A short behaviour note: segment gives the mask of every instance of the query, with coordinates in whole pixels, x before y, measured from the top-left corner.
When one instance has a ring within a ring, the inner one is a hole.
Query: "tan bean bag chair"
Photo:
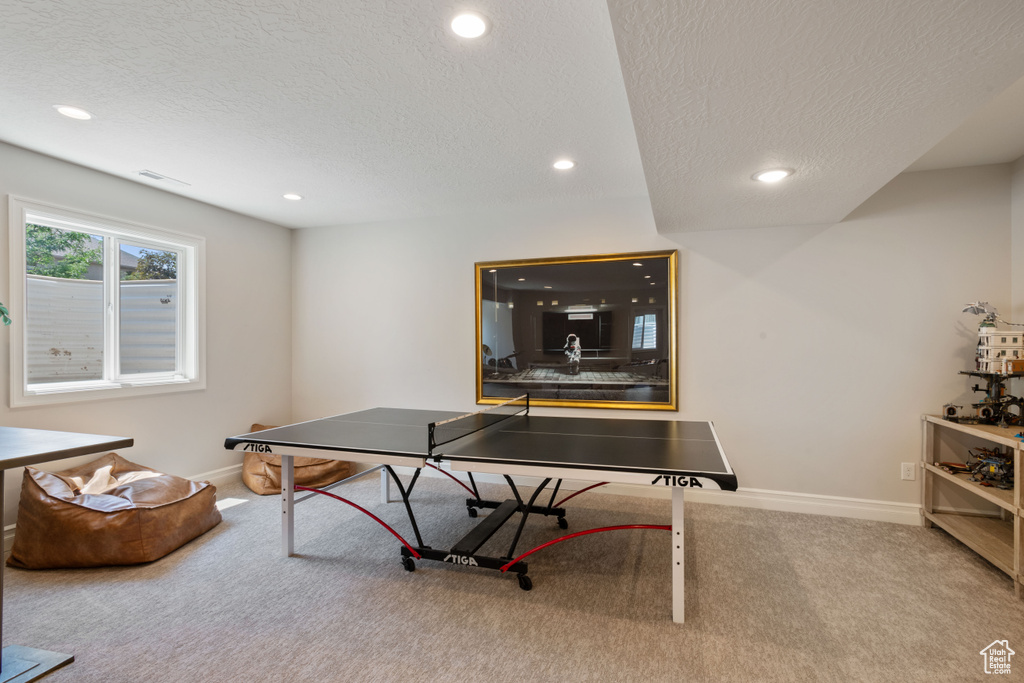
[[[244,456],[242,477],[246,486],[259,495],[279,494],[281,490],[281,455],[246,452]],[[296,484],[310,487],[319,488],[343,479],[354,474],[354,465],[346,461],[296,456],[294,460],[294,475]],[[252,424],[251,432],[261,431],[275,427],[259,424]]]
[[[91,463],[59,472],[47,472],[26,466],[23,479],[15,537],[7,566],[31,569],[85,567],[139,564],[159,559],[217,525],[222,520],[216,504],[216,488],[207,482],[195,482],[132,463],[111,452]]]

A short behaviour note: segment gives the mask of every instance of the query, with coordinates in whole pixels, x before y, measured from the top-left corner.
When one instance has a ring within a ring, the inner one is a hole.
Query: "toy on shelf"
[[[984,486],[994,486],[1000,489],[1009,490],[1013,489],[1014,483],[1013,473],[1014,469],[1013,451],[1008,449],[1005,454],[997,448],[992,449],[980,447],[968,450],[969,456],[967,465],[971,473],[970,480],[977,482]]]
[[[944,405],[944,418],[953,422],[997,425],[1002,427],[1024,424],[1024,399],[1008,394],[1007,384],[1010,379],[1024,377],[1024,330],[1018,331],[998,328],[997,323],[1014,327],[1024,327],[1022,324],[1008,322],[1000,318],[996,309],[985,302],[975,302],[967,305],[962,311],[985,316],[979,325],[975,367],[974,371],[960,371],[960,374],[981,378],[986,383],[983,388],[980,382],[971,387],[974,392],[984,392],[984,398],[973,404],[974,414],[964,414],[962,406],[948,404]]]
[[[971,472],[971,469],[965,464],[953,462],[939,462],[937,464],[939,468],[951,474],[966,474]]]

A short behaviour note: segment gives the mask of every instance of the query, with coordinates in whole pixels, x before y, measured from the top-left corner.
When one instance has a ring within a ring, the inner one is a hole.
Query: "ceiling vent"
[[[150,170],[143,170],[138,173],[144,177],[159,181],[164,181],[186,187],[190,187],[190,184],[179,180],[174,179]]]

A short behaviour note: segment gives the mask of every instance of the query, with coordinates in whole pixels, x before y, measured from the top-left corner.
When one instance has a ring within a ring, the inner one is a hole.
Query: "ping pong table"
[[[738,483],[711,422],[538,416],[530,415],[527,396],[467,415],[449,411],[377,408],[329,417],[227,438],[226,449],[282,456],[282,549],[285,555],[294,555],[294,505],[320,493],[352,506],[376,520],[401,542],[401,562],[407,571],[415,570],[415,560],[437,561],[514,573],[524,591],[533,588],[525,557],[560,541],[602,531],[649,528],[671,530],[673,621],[684,622],[684,492],[689,488],[735,491]],[[671,525],[624,525],[574,532],[517,555],[517,546],[528,516],[554,516],[560,528],[568,528],[562,503],[582,492],[609,482],[671,488]],[[317,490],[294,484],[295,456],[349,460],[382,468],[400,492],[415,539],[409,541],[366,509],[329,491],[334,485]],[[491,510],[464,538],[440,548],[427,545],[420,534],[410,496],[423,468],[433,468],[453,479],[472,495],[465,500],[469,515],[476,518],[479,510]],[[500,502],[481,498],[473,473],[501,475],[508,483],[513,497]],[[518,514],[520,520],[508,553],[497,557],[479,552],[495,533]],[[556,502],[558,490],[563,480],[598,482]],[[541,478],[530,497],[521,493],[512,477]],[[393,468],[415,468],[410,480],[403,484]],[[469,485],[439,467],[467,474]],[[549,502],[540,502],[539,497],[552,484]],[[309,492],[297,499],[296,492]]]

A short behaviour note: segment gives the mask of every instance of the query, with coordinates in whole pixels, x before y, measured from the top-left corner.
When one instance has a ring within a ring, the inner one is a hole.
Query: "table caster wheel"
[[[558,527],[564,530],[568,528],[568,524],[566,519],[563,517],[561,517],[557,519],[557,521]]]
[[[469,507],[468,509],[468,513],[470,518],[475,518],[478,516],[478,512],[475,508]]]
[[[530,577],[525,574],[517,575],[520,588],[525,591],[528,591],[532,589],[532,581]]]
[[[409,572],[413,572],[415,569],[415,563],[413,559],[409,557],[403,557],[401,562],[404,569]]]

